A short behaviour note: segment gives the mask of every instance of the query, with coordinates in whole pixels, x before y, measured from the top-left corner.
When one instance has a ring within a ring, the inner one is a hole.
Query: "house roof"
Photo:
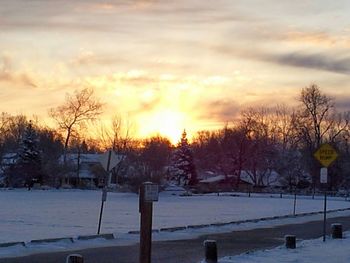
[[[278,187],[282,186],[279,179],[281,177],[280,176],[276,171],[272,170],[272,171],[264,173],[265,174],[261,173],[258,172],[256,175],[256,181],[260,181],[261,179],[261,185],[264,186],[278,186]],[[256,184],[255,183],[254,177],[250,175],[247,171],[243,170],[242,172],[241,170],[241,174],[240,178],[242,182],[243,181],[252,185]]]
[[[98,163],[100,162],[101,154],[80,154],[79,159],[80,157],[80,163],[86,162],[87,163]],[[70,153],[66,155],[66,159],[67,161],[72,163],[77,164],[78,156],[78,154],[76,153]],[[59,160],[62,164],[64,157],[63,155],[62,155],[59,159]]]
[[[18,157],[18,154],[16,153],[5,153],[2,157],[1,163],[4,165],[9,165],[15,163]]]
[[[201,182],[199,183],[215,183],[220,182],[224,180],[225,180],[225,175],[215,175],[217,176],[213,176],[199,181]],[[228,175],[227,177],[231,178],[235,176],[233,175]]]
[[[261,179],[262,186],[281,186],[281,184],[279,181],[280,176],[279,175],[276,171],[271,171],[271,172],[263,174],[261,173],[257,173],[257,181]],[[232,178],[237,176],[232,174],[227,176],[223,175],[217,175],[198,181],[201,183],[208,183],[206,184],[214,183],[218,183],[225,180],[225,178]],[[250,176],[248,172],[243,170],[244,171],[241,171],[240,179],[242,182],[247,183],[251,185],[254,185],[255,183],[252,176]]]

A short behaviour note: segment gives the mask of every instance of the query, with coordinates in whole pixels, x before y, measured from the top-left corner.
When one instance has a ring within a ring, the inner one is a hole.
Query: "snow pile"
[[[283,246],[278,247],[270,250],[263,250],[230,257],[226,257],[219,260],[219,263],[295,263],[306,263],[313,262],[332,263],[337,262],[341,263],[350,262],[350,250],[348,249],[350,246],[350,232],[345,232],[345,239],[337,239],[333,240],[329,239],[325,242],[322,241],[322,238],[304,241],[297,243],[297,249],[293,250],[287,249]]]

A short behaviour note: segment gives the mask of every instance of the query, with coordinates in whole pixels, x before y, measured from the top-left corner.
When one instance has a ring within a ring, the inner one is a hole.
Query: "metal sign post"
[[[151,263],[152,238],[152,224],[153,206],[153,202],[158,200],[158,185],[150,182],[146,182],[141,185],[139,195],[139,212],[141,213],[140,234],[140,246],[139,263]]]
[[[320,163],[320,164],[324,167],[320,169],[320,182],[321,184],[324,188],[324,210],[323,231],[323,242],[327,241],[326,240],[326,226],[327,216],[326,218],[327,212],[327,197],[328,175],[328,171],[327,167],[328,167],[337,159],[338,155],[337,151],[329,144],[326,143],[321,145],[314,154],[314,156]]]
[[[326,226],[327,216],[326,218],[327,210],[327,190],[328,176],[328,172],[327,168],[321,168],[320,171],[320,182],[324,187],[324,208],[323,233],[323,242],[327,241],[326,240]]]
[[[326,218],[327,212],[327,190],[325,190],[324,193],[324,213],[323,228],[323,242],[327,241],[326,240],[326,228],[327,216]]]
[[[107,186],[106,181],[105,179],[105,184],[102,190],[101,207],[100,209],[99,220],[97,234],[100,234],[101,225],[103,212],[104,204],[104,203],[107,199]],[[112,151],[110,150],[109,149],[108,156],[106,166],[105,168],[108,174],[108,176],[107,181],[110,175],[110,164]]]
[[[295,187],[294,197],[294,201],[293,214],[295,217],[296,213],[296,208],[297,194],[297,189]]]
[[[100,234],[101,225],[102,217],[103,213],[104,203],[107,199],[107,190],[105,187],[102,192],[102,196],[101,205],[99,218],[98,229],[97,234]]]

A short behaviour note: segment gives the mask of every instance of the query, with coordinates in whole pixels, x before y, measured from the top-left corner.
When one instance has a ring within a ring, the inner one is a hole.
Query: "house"
[[[62,184],[82,185],[87,186],[94,186],[98,185],[97,175],[94,173],[94,167],[100,167],[101,171],[103,169],[99,161],[102,155],[98,154],[86,154],[70,153],[66,155],[66,163],[69,167],[69,171],[64,174]],[[64,157],[63,155],[59,159],[59,161],[62,165],[64,162]]]
[[[6,153],[2,156],[0,164],[0,186],[6,185],[5,178],[4,174],[6,169],[10,167],[12,165],[16,163],[18,158],[18,154],[16,153]]]
[[[238,185],[239,189],[244,190],[249,190],[253,188],[279,187],[282,187],[279,180],[280,176],[276,171],[269,171],[264,173],[258,172],[253,175],[247,171],[243,170],[240,175],[240,180]],[[222,191],[228,191],[236,189],[237,175],[229,174],[230,175],[225,175],[206,172],[205,175],[211,174],[213,176],[205,176],[205,178],[200,180],[198,184],[198,189],[205,192]]]
[[[16,163],[16,162],[18,158],[18,154],[16,153],[5,153],[2,157],[1,161],[0,172],[0,173],[9,166]]]
[[[264,171],[265,172],[258,171],[254,174],[249,172],[245,170],[243,170],[242,172],[241,170],[240,180],[252,186],[262,188],[268,187],[272,187],[277,188],[282,187],[282,185],[280,181],[281,176],[276,171],[272,170]]]
[[[103,167],[101,163],[104,154],[86,154],[70,153],[66,155],[66,161],[67,165],[71,167],[70,171],[64,175],[64,183],[68,184],[93,187],[96,186],[102,186],[106,183],[105,180],[107,174]],[[64,161],[64,156],[61,156],[59,160],[62,165]],[[122,156],[117,156],[118,160],[122,160]],[[115,181],[112,177],[112,182]]]

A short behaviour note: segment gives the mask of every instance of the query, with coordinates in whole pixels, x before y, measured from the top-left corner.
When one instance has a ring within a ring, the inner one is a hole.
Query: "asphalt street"
[[[265,228],[243,231],[238,231],[222,234],[213,234],[202,236],[196,239],[158,242],[153,242],[152,263],[196,263],[204,258],[203,240],[212,239],[217,240],[219,257],[238,254],[253,250],[271,248],[283,244],[285,235],[290,234],[296,235],[298,240],[303,239],[310,239],[317,238],[322,236],[322,221],[315,221],[313,222],[287,225],[269,228]],[[29,256],[16,258],[0,259],[0,263],[65,263],[67,255],[74,253],[78,253],[84,256],[84,263],[138,263],[138,245],[127,246],[94,248],[76,251],[37,254]],[[332,223],[342,223],[344,230],[350,230],[350,217],[328,218],[327,225],[328,232]]]

